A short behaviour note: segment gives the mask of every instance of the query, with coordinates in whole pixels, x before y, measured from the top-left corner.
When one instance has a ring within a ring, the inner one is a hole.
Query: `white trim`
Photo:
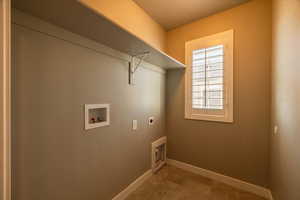
[[[81,36],[49,23],[27,14],[23,12],[13,8],[12,17],[12,22],[14,25],[21,26],[46,35],[71,43],[75,45],[90,49],[98,53],[122,60],[129,63],[131,59],[131,56],[94,41]],[[149,70],[163,74],[165,74],[166,70],[154,65],[144,61],[141,66],[142,67]]]
[[[167,153],[167,137],[165,136],[157,140],[152,143],[152,148],[150,149],[152,149],[151,153],[152,161],[152,171],[155,173],[157,171],[166,164],[167,157],[165,156],[167,156],[166,151]],[[155,156],[156,151],[155,151],[157,147],[162,145],[165,144],[165,148],[164,157],[166,159],[157,166],[155,162],[156,159]]]
[[[110,124],[110,105],[108,104],[85,104],[85,130],[101,127],[105,126],[109,126]],[[89,121],[89,114],[90,110],[95,109],[100,109],[98,108],[102,108],[106,109],[106,118],[105,116],[106,121],[94,123],[92,125]]]
[[[152,143],[152,147],[159,146],[167,142],[167,137],[165,136],[162,137]]]
[[[233,123],[233,67],[234,34],[234,30],[229,30],[224,32],[223,32],[193,40],[185,43],[185,59],[186,63],[185,82],[185,119],[201,120],[222,122]],[[224,57],[224,109],[220,110],[197,109],[193,109],[192,106],[192,53],[194,50],[206,48],[217,45],[222,45],[220,44],[224,45],[225,52]]]
[[[269,195],[268,199],[270,200],[274,200],[271,190],[269,190]]]
[[[147,170],[149,171],[146,171],[143,175],[138,178],[132,183],[117,195],[111,200],[123,200],[127,197],[141,185],[152,176],[152,170]]]
[[[0,191],[4,191],[3,192],[0,197],[0,200],[11,200],[11,82],[11,33],[11,4],[10,0],[1,0],[1,17],[0,15],[1,23],[1,43],[1,72],[2,77],[0,78],[1,82],[0,84],[1,90],[1,118],[1,127],[2,127],[0,135],[3,137],[0,140],[0,160],[4,160],[0,167],[1,170],[0,175],[1,188]]]
[[[174,166],[196,174],[224,183],[244,191],[246,191],[271,200],[270,195],[271,193],[269,189],[259,186],[240,180],[227,176],[208,170],[197,167],[186,163],[170,159],[167,159],[167,163]]]

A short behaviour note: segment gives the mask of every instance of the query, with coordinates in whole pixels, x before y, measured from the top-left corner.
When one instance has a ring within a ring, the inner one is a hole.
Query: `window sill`
[[[186,121],[187,120],[191,120],[208,121],[224,123],[234,123],[234,121],[232,117],[219,116],[215,115],[191,115],[189,116],[185,116]]]

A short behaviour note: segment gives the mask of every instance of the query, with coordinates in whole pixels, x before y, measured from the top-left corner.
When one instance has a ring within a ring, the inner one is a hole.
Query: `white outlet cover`
[[[278,126],[276,124],[274,127],[274,134],[277,135],[278,133]]]
[[[137,120],[133,120],[132,123],[132,130],[137,130],[138,123]]]

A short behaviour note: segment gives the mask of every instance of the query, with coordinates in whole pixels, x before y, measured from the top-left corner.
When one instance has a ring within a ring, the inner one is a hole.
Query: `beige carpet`
[[[176,168],[172,166],[164,166],[157,174],[153,176],[139,187],[136,191],[131,194],[126,200],[266,200],[253,194],[241,191],[232,187],[192,173]]]

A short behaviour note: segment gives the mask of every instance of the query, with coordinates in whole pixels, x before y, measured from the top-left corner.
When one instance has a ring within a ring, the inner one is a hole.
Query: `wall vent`
[[[162,166],[166,164],[166,160],[167,142],[167,137],[163,137],[159,139],[152,143],[152,170],[154,173],[158,171]]]

